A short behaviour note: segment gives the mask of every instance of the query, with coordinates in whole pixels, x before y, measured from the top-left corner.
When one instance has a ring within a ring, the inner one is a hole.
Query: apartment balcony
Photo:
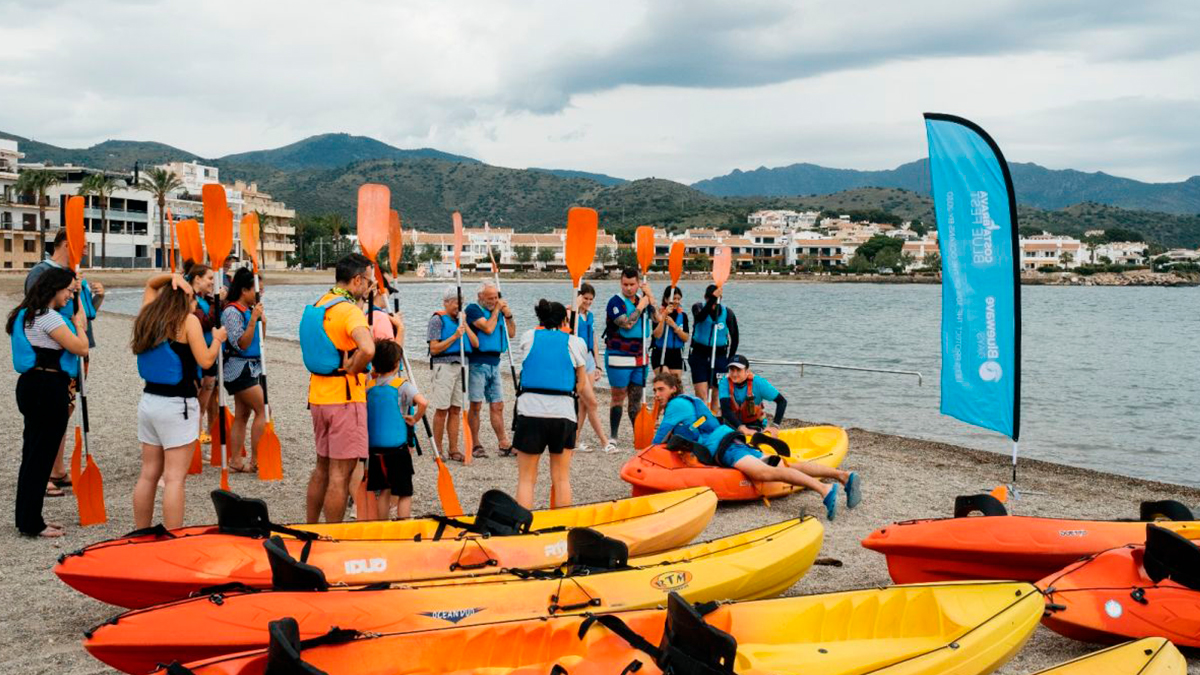
[[[265,251],[273,251],[289,253],[294,252],[296,248],[295,244],[291,242],[280,242],[264,241],[261,248]]]

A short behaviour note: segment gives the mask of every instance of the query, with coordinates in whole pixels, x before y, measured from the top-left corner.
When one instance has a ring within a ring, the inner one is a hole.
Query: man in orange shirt
[[[306,504],[307,522],[318,522],[323,512],[326,522],[342,522],[349,493],[349,478],[358,460],[368,458],[366,401],[364,373],[374,354],[374,342],[366,316],[358,304],[367,296],[374,283],[370,259],[353,252],[338,261],[335,272],[335,285],[313,305],[306,308],[301,320],[300,341],[305,364],[311,373],[308,399],[316,444],[317,460],[308,485]]]

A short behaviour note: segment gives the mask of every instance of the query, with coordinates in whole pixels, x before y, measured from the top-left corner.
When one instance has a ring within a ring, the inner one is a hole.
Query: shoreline
[[[80,633],[118,612],[61,584],[51,570],[58,555],[133,529],[130,496],[141,465],[136,435],[136,406],[141,383],[126,345],[132,317],[103,311],[95,323],[100,348],[94,353],[89,400],[92,448],[103,473],[109,523],[89,528],[74,526],[75,504],[71,497],[46,499],[46,517],[68,522],[67,536],[54,542],[18,537],[10,522],[0,533],[10,561],[0,580],[7,599],[4,622],[26,629],[23,641],[0,645],[0,662],[12,673],[54,672],[75,675],[108,671],[84,652]],[[821,556],[841,560],[842,567],[817,566],[785,594],[797,595],[889,584],[884,557],[861,548],[858,541],[875,529],[900,520],[950,515],[955,495],[983,492],[1010,478],[1010,458],[1004,454],[849,427],[850,452],[842,467],[860,471],[864,478],[864,503],[852,512],[843,509],[835,523],[828,523]],[[1200,504],[1200,489],[1122,476],[1031,459],[1022,459],[1019,486],[1027,495],[1009,505],[1015,513],[1076,518],[1136,518],[1139,500],[1175,498],[1191,505]],[[249,475],[232,475],[234,491],[267,500],[273,520],[287,522],[302,518],[305,487],[313,462],[312,424],[305,406],[307,377],[296,342],[271,337],[267,343],[273,414],[284,452],[284,480],[266,484]],[[760,501],[722,506],[700,539],[710,539],[781,520],[802,512],[823,513],[814,495],[801,493],[763,505]],[[630,487],[618,478],[619,467],[633,455],[627,449],[619,454],[575,453],[572,474],[577,503],[628,497]],[[496,440],[486,422],[479,435],[492,456],[468,466],[448,463],[461,501],[470,511],[486,488],[515,489],[515,461],[495,457]],[[1041,628],[1015,659],[997,672],[1001,675],[1024,675],[1093,650]],[[214,520],[207,493],[218,485],[219,473],[206,464],[203,475],[187,478],[185,523],[196,524]],[[437,511],[434,467],[427,449],[424,457],[414,457],[414,514]],[[10,423],[0,431],[0,439],[15,451],[20,445],[22,421],[11,396],[7,401]],[[18,461],[0,466],[0,499],[11,509]],[[427,392],[431,370],[414,362],[414,379]],[[537,494],[538,504],[545,505],[548,489],[544,461]],[[621,447],[630,447],[631,431],[627,418],[622,424]],[[6,368],[0,375],[9,390],[15,387],[16,373]],[[511,382],[506,379],[506,422],[511,412]],[[585,430],[582,441],[596,446],[591,430]],[[14,299],[3,296],[0,306],[11,309]],[[1200,662],[1192,661],[1190,672],[1200,673]],[[791,418],[784,426],[808,424]],[[421,431],[419,441],[428,449],[428,440]]]

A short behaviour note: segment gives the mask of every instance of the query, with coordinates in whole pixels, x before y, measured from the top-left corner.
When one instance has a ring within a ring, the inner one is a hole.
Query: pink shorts
[[[349,402],[338,404],[313,404],[310,409],[316,446],[317,456],[333,459],[364,459],[368,457],[368,445],[366,404],[361,402]]]

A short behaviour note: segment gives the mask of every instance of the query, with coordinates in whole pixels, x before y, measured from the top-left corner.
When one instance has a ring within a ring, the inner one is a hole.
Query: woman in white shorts
[[[133,507],[135,528],[149,527],[153,520],[157,484],[161,476],[164,486],[162,522],[169,530],[183,526],[184,482],[198,436],[197,420],[200,414],[197,383],[203,369],[212,365],[226,338],[225,328],[212,330],[212,344],[207,344],[198,318],[194,315],[195,305],[191,287],[182,275],[159,275],[149,281],[144,292],[143,305],[134,323],[131,347],[137,358],[139,374],[146,382],[138,409],[138,437],[142,447],[142,469],[134,490]]]

